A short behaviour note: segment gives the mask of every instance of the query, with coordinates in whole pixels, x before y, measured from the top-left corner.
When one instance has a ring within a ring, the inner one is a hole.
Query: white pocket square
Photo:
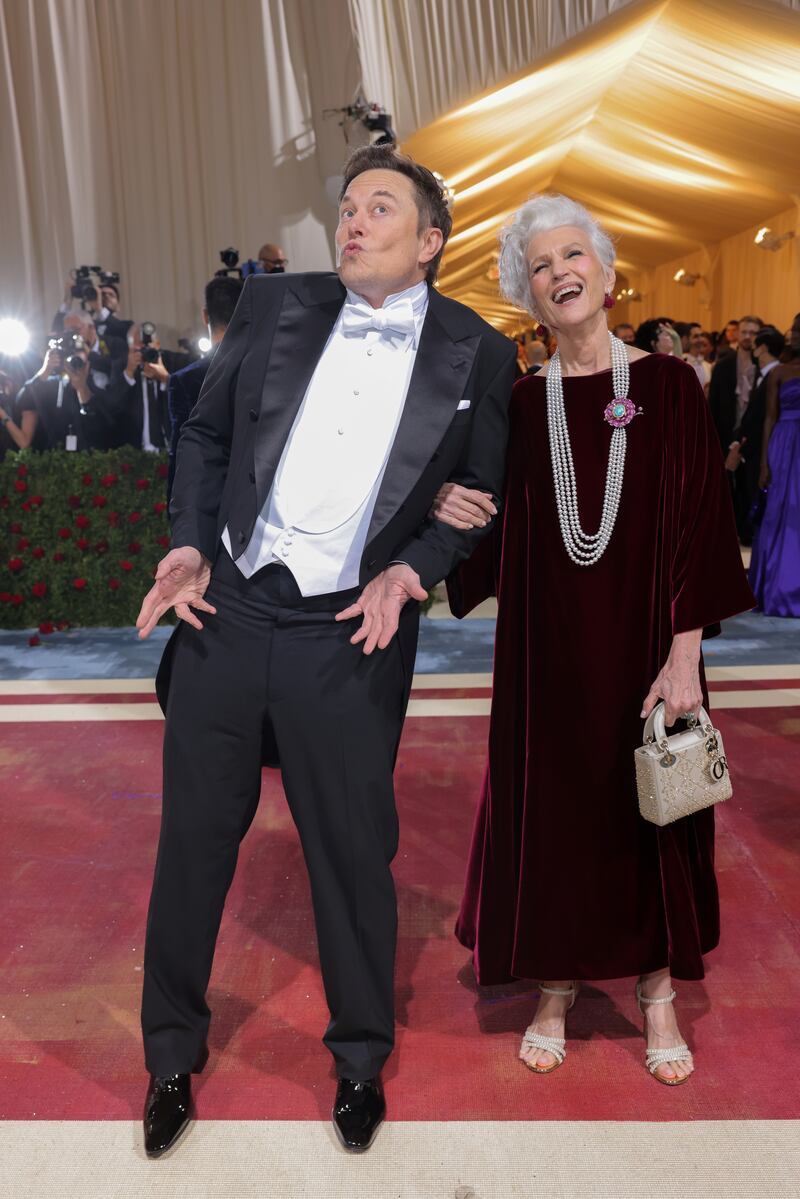
[[[469,408],[471,402],[468,400],[461,400],[457,406],[457,411],[465,410]]]

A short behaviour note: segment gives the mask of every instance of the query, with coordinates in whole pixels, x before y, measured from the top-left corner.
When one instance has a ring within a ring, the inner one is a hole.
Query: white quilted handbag
[[[647,719],[644,731],[644,744],[634,752],[640,813],[647,820],[659,826],[665,826],[683,817],[730,798],[733,792],[721,735],[713,726],[706,710],[701,707],[699,722],[686,731],[667,737],[665,729],[665,705],[661,701]]]

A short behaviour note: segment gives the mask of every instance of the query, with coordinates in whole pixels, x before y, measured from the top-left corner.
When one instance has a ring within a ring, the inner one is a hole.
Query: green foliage
[[[151,587],[155,567],[170,546],[166,510],[167,457],[125,447],[115,451],[12,453],[0,465],[0,626],[6,629],[40,627],[43,634],[61,626],[133,626],[145,592]]]

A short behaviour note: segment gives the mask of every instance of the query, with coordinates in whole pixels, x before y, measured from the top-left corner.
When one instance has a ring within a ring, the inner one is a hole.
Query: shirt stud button
[[[353,394],[354,396],[358,396],[360,393],[359,389],[353,389]]]
[[[344,434],[344,429],[340,427],[340,428],[337,429],[338,436],[339,434],[340,436]]]
[[[367,351],[367,355],[370,356],[372,356],[374,354],[374,350],[371,348],[370,347]]]

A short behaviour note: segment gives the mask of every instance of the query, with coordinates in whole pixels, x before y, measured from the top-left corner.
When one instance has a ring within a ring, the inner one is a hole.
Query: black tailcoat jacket
[[[247,279],[233,317],[211,363],[197,403],[181,432],[170,511],[173,547],[193,546],[213,562],[219,550],[221,533],[228,526],[234,557],[244,552],[271,487],[283,451],[311,379],[346,297],[345,288],[335,273],[251,276]],[[428,308],[403,410],[372,515],[360,568],[361,588],[396,559],[409,563],[426,589],[446,577],[492,527],[462,531],[427,517],[440,485],[450,480],[491,493],[498,508],[504,480],[508,405],[515,372],[516,346],[470,309],[430,288]],[[400,639],[410,688],[416,640],[416,622],[401,621]],[[168,673],[168,652],[159,675],[159,698],[163,699]]]

